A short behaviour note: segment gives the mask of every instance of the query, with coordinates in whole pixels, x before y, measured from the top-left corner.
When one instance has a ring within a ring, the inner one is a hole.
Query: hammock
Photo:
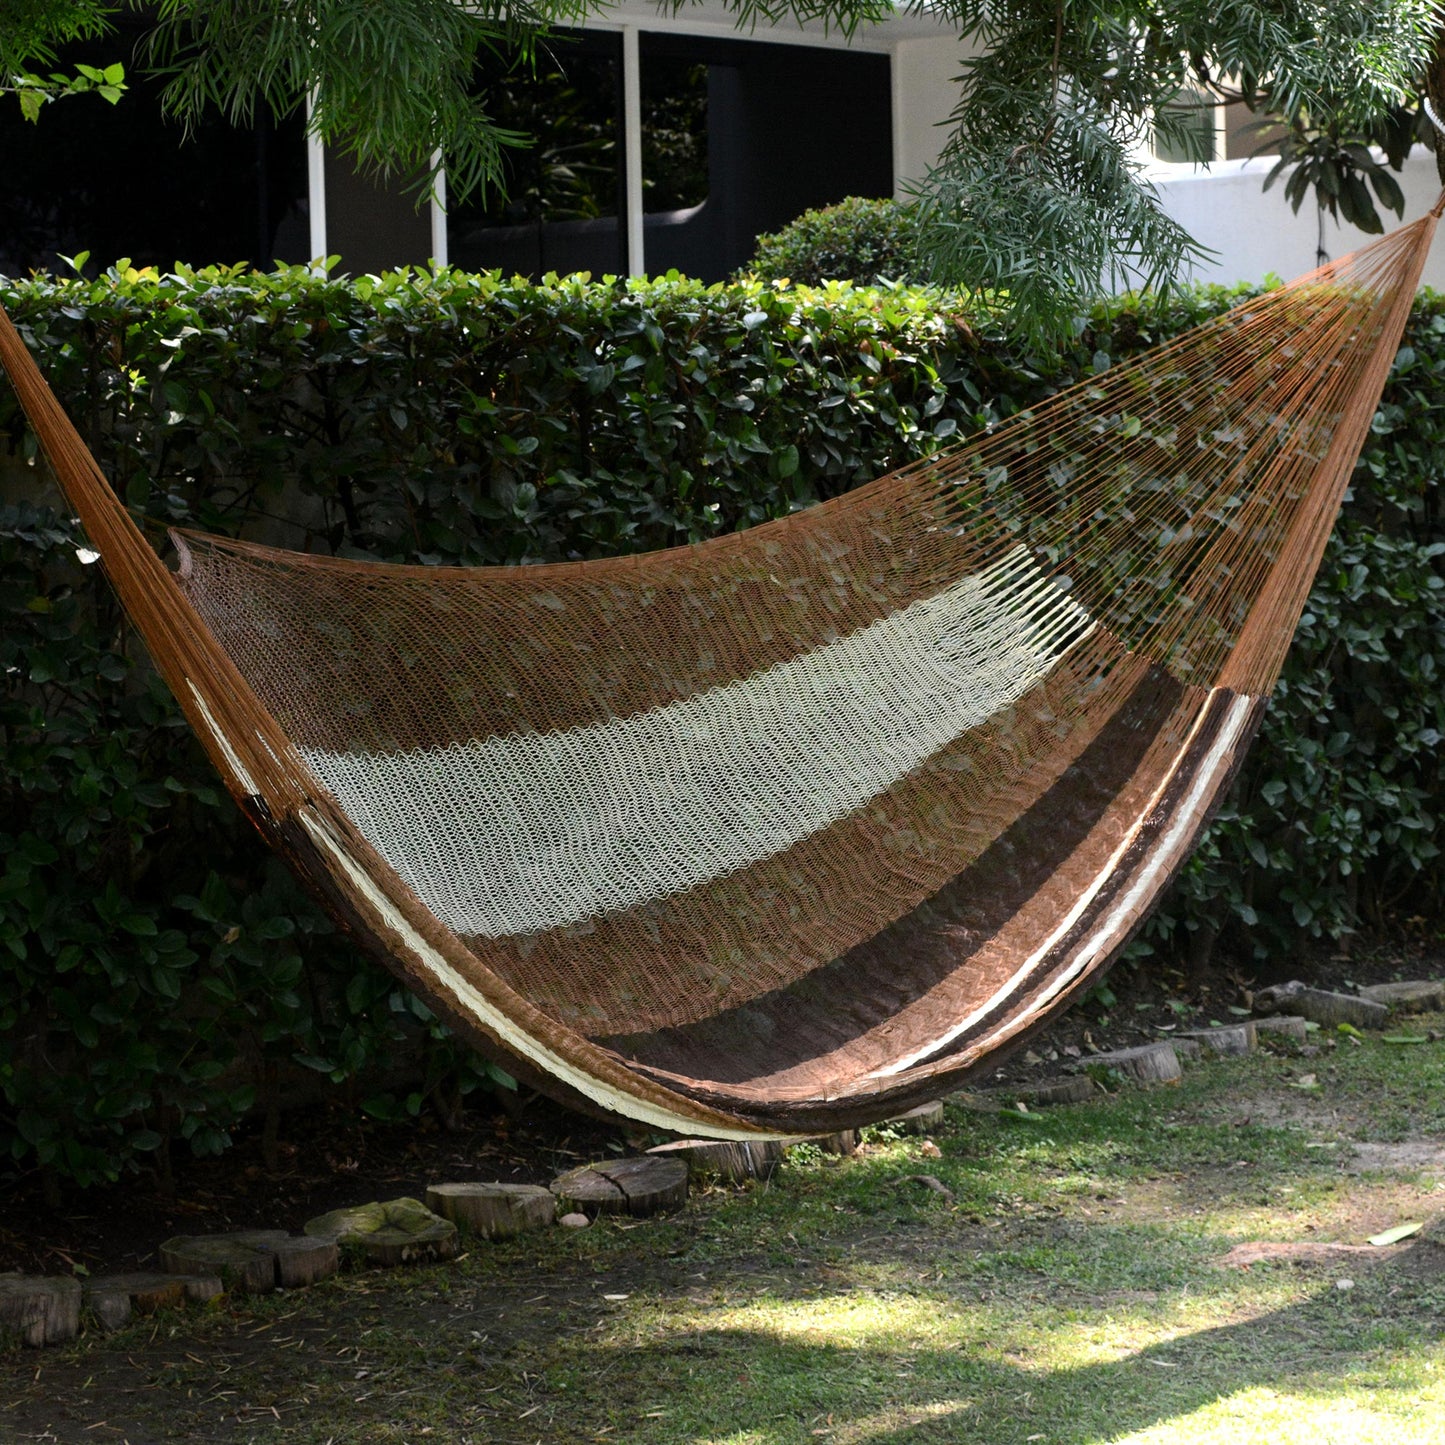
[[[677,1131],[731,1139],[837,1129],[895,1114],[991,1064],[1053,1018],[1118,955],[1187,855],[1239,765],[1277,675],[1400,338],[1440,207],[1415,224],[980,435],[806,512],[690,548],[577,564],[471,569],[380,565],[286,552],[194,532],[174,535],[180,569],[168,571],[109,487],[1,312],[0,358],[75,510],[161,671],[239,805],[354,935],[477,1047],[566,1102]]]

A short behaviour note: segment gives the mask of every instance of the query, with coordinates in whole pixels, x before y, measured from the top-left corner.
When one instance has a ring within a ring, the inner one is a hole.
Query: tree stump
[[[1310,988],[1297,980],[1257,991],[1254,995],[1254,1006],[1262,1012],[1275,1013],[1286,1008],[1324,1027],[1336,1027],[1343,1023],[1358,1028],[1381,1028],[1386,1025],[1390,1010],[1385,1004],[1365,998]]]
[[[1399,1012],[1428,1012],[1445,1009],[1445,980],[1418,981],[1385,983],[1361,987],[1358,994],[1363,998]]]
[[[1076,1067],[1094,1073],[1099,1070],[1106,1070],[1145,1085],[1176,1082],[1183,1076],[1178,1056],[1171,1043],[1164,1041],[1116,1051],[1100,1053],[1082,1059]]]
[[[218,1235],[174,1237],[160,1244],[159,1257],[163,1270],[175,1275],[218,1276],[227,1290],[243,1293],[265,1293],[274,1289],[277,1282],[276,1245],[289,1237],[285,1230],[257,1230]]]
[[[1205,1049],[1217,1056],[1239,1056],[1254,1052],[1257,1046],[1257,1037],[1254,1021],[1247,1020],[1240,1023],[1214,1026],[1203,1029],[1179,1031],[1178,1038],[1195,1040]]]
[[[1203,1047],[1197,1038],[1182,1036],[1171,1033],[1166,1041],[1173,1047],[1181,1063],[1198,1061],[1202,1057]]]
[[[809,1136],[791,1141],[791,1143],[804,1143],[809,1144],[823,1152],[843,1157],[852,1156],[858,1148],[857,1130],[847,1130],[832,1134]]]
[[[389,1266],[453,1258],[459,1250],[457,1225],[433,1213],[418,1200],[404,1197],[392,1201],[378,1202],[337,1210],[308,1221],[304,1227],[306,1235],[332,1242],[344,1251],[355,1251],[371,1264]]]
[[[1274,1015],[1254,1020],[1257,1035],[1303,1044],[1308,1041],[1308,1022],[1303,1016],[1291,1015]]]
[[[96,1276],[83,1282],[82,1301],[106,1330],[116,1329],[128,1322],[133,1313],[148,1315],[161,1308],[177,1307],[185,1303],[185,1279],[179,1275],[145,1271]]]
[[[7,1274],[0,1276],[0,1336],[16,1336],[26,1345],[36,1347],[69,1341],[78,1335],[82,1294],[80,1282],[68,1276],[30,1276]]]
[[[556,1202],[551,1191],[540,1186],[504,1183],[446,1183],[427,1187],[426,1204],[433,1211],[463,1229],[489,1239],[510,1237],[529,1230],[549,1226],[555,1218]]]
[[[932,1101],[919,1106],[898,1117],[885,1121],[884,1126],[898,1130],[904,1134],[919,1135],[927,1135],[944,1124],[945,1108],[941,1101]]]
[[[1048,1078],[1020,1086],[993,1088],[987,1091],[990,1096],[1037,1106],[1044,1106],[1087,1101],[1096,1094],[1096,1085],[1088,1075],[1082,1073],[1077,1075]]]
[[[340,1253],[335,1241],[304,1235],[290,1236],[274,1242],[271,1247],[275,1256],[276,1282],[281,1288],[295,1288],[307,1286],[335,1274],[339,1269]]]
[[[681,1206],[687,1198],[688,1166],[682,1159],[647,1155],[595,1163],[569,1171],[553,1181],[549,1188],[561,1203],[590,1214],[615,1213],[642,1217]]]
[[[751,1179],[770,1179],[786,1155],[786,1145],[780,1141],[725,1141],[686,1139],[659,1145],[647,1151],[650,1156],[682,1159],[691,1175],[710,1177],[726,1183],[736,1183]]]

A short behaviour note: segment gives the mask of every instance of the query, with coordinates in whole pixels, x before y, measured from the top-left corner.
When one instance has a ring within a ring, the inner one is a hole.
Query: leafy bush
[[[134,511],[156,530],[174,522],[332,553],[435,563],[504,563],[591,557],[699,540],[828,497],[1041,398],[1053,388],[1205,318],[1228,302],[1219,290],[1101,313],[1070,355],[1040,361],[986,344],[931,291],[743,284],[708,288],[677,278],[605,285],[410,271],[345,283],[298,268],[262,275],[216,270],[0,285],[64,403]],[[12,1165],[84,1184],[151,1161],[162,1173],[171,1143],[214,1152],[248,1108],[274,1106],[303,1079],[355,1089],[373,1113],[401,1113],[487,1082],[488,1073],[425,1009],[342,941],[226,803],[69,521],[49,503],[12,395],[0,385],[0,432],[14,454],[0,481],[0,1146]],[[1303,930],[1332,932],[1400,906],[1439,907],[1435,806],[1441,791],[1442,532],[1436,479],[1445,450],[1445,316],[1435,301],[1421,303],[1266,729],[1233,800],[1151,926],[1153,948],[1230,929],[1244,946],[1279,951]],[[398,1094],[385,1071],[403,1047],[423,1077]]]
[[[846,280],[869,286],[887,282],[920,283],[927,281],[927,269],[920,257],[915,207],[890,200],[873,200],[853,197],[831,207],[807,211],[776,233],[758,237],[754,257],[740,273],[740,278],[750,275],[764,281],[789,280],[798,285],[819,285],[830,280]]]

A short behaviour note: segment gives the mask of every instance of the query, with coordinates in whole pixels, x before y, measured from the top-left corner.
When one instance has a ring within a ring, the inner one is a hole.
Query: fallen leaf
[[[1423,1222],[1417,1221],[1401,1224],[1370,1237],[1368,1243],[1373,1246],[1382,1247],[1392,1245],[1419,1232],[1423,1227]]]
[[[1312,1073],[1307,1073],[1291,1083],[1289,1087],[1307,1091],[1317,1090],[1319,1086],[1317,1076]]]

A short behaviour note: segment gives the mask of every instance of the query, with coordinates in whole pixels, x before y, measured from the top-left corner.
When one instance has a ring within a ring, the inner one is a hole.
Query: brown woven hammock
[[[976,438],[803,513],[692,548],[579,564],[473,569],[390,566],[300,555],[192,533],[177,537],[179,572],[166,570],[86,451],[7,320],[0,320],[0,359],[119,594],[237,802],[344,923],[475,1045],[567,1101],[687,1132],[729,1137],[836,1129],[905,1109],[975,1071],[1046,1023],[1114,960],[1181,864],[1239,764],[1273,686],[1402,331],[1436,221],[1437,213]]]

